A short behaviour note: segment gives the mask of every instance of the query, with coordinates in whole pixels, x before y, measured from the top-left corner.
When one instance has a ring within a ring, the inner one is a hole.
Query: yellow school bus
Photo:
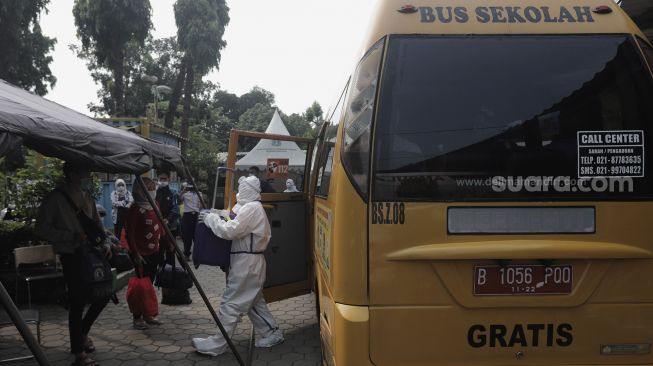
[[[310,236],[313,249],[301,253],[314,256],[314,283],[310,263],[296,262],[307,269],[301,281],[276,283],[276,298],[299,293],[313,282],[317,300],[324,365],[653,365],[653,234],[653,181],[647,171],[645,143],[653,140],[653,107],[653,49],[642,33],[612,0],[415,1],[380,0],[375,11],[359,15],[372,21],[359,61],[315,145],[305,140],[307,155],[302,193],[262,195],[271,212],[291,202],[313,216],[292,228]]]

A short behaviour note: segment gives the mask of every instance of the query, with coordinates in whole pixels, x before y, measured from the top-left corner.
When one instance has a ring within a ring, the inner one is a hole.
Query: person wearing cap
[[[284,341],[283,334],[269,310],[263,296],[262,292],[266,277],[266,262],[263,253],[266,249],[271,237],[271,231],[267,216],[260,201],[261,186],[257,176],[240,177],[237,198],[237,204],[233,207],[236,217],[226,222],[214,209],[211,213],[201,212],[199,219],[219,237],[232,241],[230,267],[227,278],[227,285],[223,294],[218,316],[227,333],[231,338],[242,313],[247,315],[254,326],[257,337],[255,347],[269,348]],[[192,344],[200,354],[215,356],[226,352],[228,344],[220,331],[216,335],[205,338],[192,338]]]
[[[189,183],[186,183],[184,189],[180,194],[181,200],[184,206],[184,211],[181,224],[182,238],[184,245],[184,254],[187,261],[190,260],[191,253],[193,242],[195,238],[195,229],[200,211],[203,208],[200,199],[199,194],[193,185]]]
[[[124,226],[126,216],[129,208],[134,202],[131,192],[128,191],[124,179],[116,179],[115,184],[115,190],[111,193],[112,211],[112,220],[114,227],[114,234],[119,238],[121,237],[121,233]]]

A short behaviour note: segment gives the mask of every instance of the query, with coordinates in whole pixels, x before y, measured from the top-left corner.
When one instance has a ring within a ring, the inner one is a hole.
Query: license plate
[[[567,294],[571,293],[573,285],[573,269],[571,265],[553,265],[549,266],[539,265],[509,265],[505,266],[493,265],[486,266],[474,266],[474,295],[550,295]]]

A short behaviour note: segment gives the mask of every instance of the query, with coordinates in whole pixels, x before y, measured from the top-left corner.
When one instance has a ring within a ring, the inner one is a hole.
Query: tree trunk
[[[119,117],[124,115],[125,110],[124,105],[124,52],[125,51],[121,50],[117,52],[118,59],[114,61],[114,86],[113,95],[114,93],[115,106],[114,115]]]
[[[172,130],[173,126],[174,119],[181,95],[186,73],[186,66],[187,62],[185,58],[180,66],[178,75],[177,76],[166,114],[165,115],[164,126]]]
[[[194,69],[192,64],[189,60],[186,65],[186,75],[184,91],[184,101],[183,112],[181,122],[181,127],[180,132],[182,139],[187,139],[189,130],[189,120],[191,112],[191,107],[193,91],[194,77]],[[182,148],[181,146],[182,153],[185,153],[187,143],[182,140]]]

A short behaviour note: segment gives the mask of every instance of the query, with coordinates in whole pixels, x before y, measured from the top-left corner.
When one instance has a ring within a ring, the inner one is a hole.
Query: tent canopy
[[[183,174],[183,163],[180,150],[174,146],[166,145],[146,139],[136,134],[106,125],[77,112],[0,80],[0,158],[17,148],[22,144],[45,155],[88,166],[89,170],[113,173],[117,172],[139,174],[153,168],[172,169]]]
[[[236,167],[240,168],[252,166],[266,167],[268,159],[289,159],[289,167],[298,166],[303,167],[306,163],[306,151],[301,149],[294,141],[284,141],[261,139],[254,148],[243,157],[236,162]],[[285,135],[288,136],[290,135],[277,110],[275,110],[273,117],[265,132],[267,134]]]

